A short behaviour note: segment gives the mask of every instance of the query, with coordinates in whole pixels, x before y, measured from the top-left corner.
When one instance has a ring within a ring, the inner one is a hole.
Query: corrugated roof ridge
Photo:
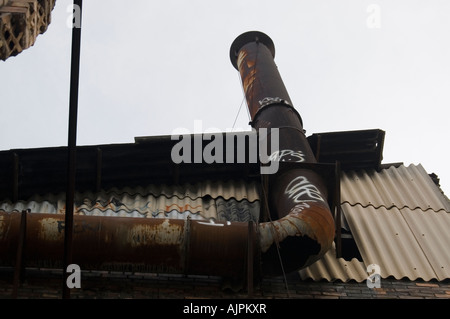
[[[436,211],[443,211],[450,212],[450,202],[440,188],[433,181],[421,164],[411,164],[407,167],[403,165],[397,166],[391,166],[378,171],[374,169],[364,169],[345,172],[342,176],[341,181],[341,191],[343,202],[347,202],[351,205],[361,203],[365,208],[372,204],[375,207],[385,207],[389,208],[397,206],[404,206],[413,209],[418,205],[425,210],[431,207]]]
[[[425,277],[419,276],[407,276],[409,275],[401,276],[389,275],[387,276],[381,276],[382,279],[386,279],[393,278],[397,280],[403,280],[416,281],[421,280],[425,282],[428,282],[433,280],[442,281],[442,280],[438,278],[438,276]],[[382,286],[382,281],[381,284]]]
[[[163,196],[167,198],[176,197],[180,199],[187,198],[194,200],[209,195],[215,199],[221,197],[227,200],[233,198],[239,201],[246,200],[250,202],[254,202],[259,200],[259,196],[255,194],[249,194],[251,192],[255,192],[255,182],[251,182],[249,183],[242,180],[233,180],[222,182],[215,182],[208,180],[203,182],[191,183],[187,183],[179,185],[160,185],[150,184],[146,186],[132,187],[125,187],[121,189],[115,187],[103,191],[107,194],[112,193],[119,195],[127,194],[131,196],[142,195],[140,196],[152,195],[156,197]],[[252,195],[250,197],[245,195],[241,198],[238,198],[234,195],[224,196],[223,192],[212,193],[214,192],[210,188],[221,188],[228,187],[231,183],[236,185],[235,189],[244,187],[246,194]],[[165,193],[164,191],[169,188],[172,191]],[[194,190],[193,192],[189,192],[189,190]],[[210,185],[215,184],[215,187]]]
[[[222,198],[226,200],[233,199],[239,202],[245,200],[252,203],[260,200],[256,182],[246,182],[242,180],[232,180],[224,182],[213,182],[208,180],[204,182],[188,183],[177,185],[165,185],[150,184],[146,186],[128,187],[120,188],[114,187],[97,191],[83,191],[74,193],[76,198],[94,199],[103,195],[115,195],[120,196],[129,195],[130,197],[137,196],[144,196],[164,197],[168,199],[175,197],[179,199],[183,199],[187,198],[194,200],[210,195],[213,199]],[[37,203],[51,202],[61,198],[65,197],[65,192],[57,192],[59,193],[36,194],[30,197],[26,200],[19,200],[14,203],[27,203],[33,201]],[[223,185],[216,185],[217,188],[225,188],[232,184],[236,185],[235,190],[245,188],[244,192],[240,192],[245,194],[239,197],[236,196],[238,192],[226,195],[221,192],[213,193],[210,185],[220,183]],[[2,203],[13,204],[12,200],[8,199]],[[189,190],[196,190],[190,193]]]
[[[168,215],[175,213],[179,215],[188,216],[200,216],[203,220],[216,219],[213,217],[208,216],[199,211],[195,211],[187,210],[180,212],[175,209],[169,212],[158,210],[157,212],[147,211],[139,211],[138,209],[134,209],[129,211],[122,209],[114,211],[109,208],[104,209],[100,208],[95,208],[90,210],[86,209],[78,209],[74,212],[79,215],[94,216],[120,217],[137,217],[137,215],[142,218],[170,218]],[[159,217],[160,215],[164,215],[164,217]],[[99,211],[102,214],[98,214]]]
[[[218,219],[214,217],[208,216],[198,211],[193,212],[188,210],[182,212],[174,210],[170,212],[161,211],[155,212],[145,211],[147,212],[140,211],[136,209],[128,211],[124,209],[120,209],[116,211],[114,211],[109,208],[105,209],[97,208],[90,210],[77,208],[74,212],[75,215],[92,216],[101,216],[114,218],[115,217],[121,217],[144,218],[172,218],[174,213],[184,216],[197,217],[193,219],[200,220],[206,220],[214,219],[216,222]],[[4,211],[6,210],[0,208],[0,212],[9,213],[20,213],[19,209],[13,209],[9,211]],[[39,214],[39,212],[30,212],[32,213]],[[65,214],[56,212],[55,214]],[[160,217],[160,215],[164,215],[164,217]]]
[[[315,281],[319,281],[324,279],[330,282],[340,281],[345,282],[353,281],[360,282],[366,280],[367,276],[366,267],[362,261],[360,261],[356,258],[352,258],[348,261],[342,257],[337,258],[335,244],[333,241],[332,247],[322,258],[306,268],[299,270],[299,273],[302,279],[307,279],[309,278]]]
[[[437,213],[440,212],[445,212],[450,214],[450,211],[449,211],[444,208],[438,209],[440,210],[434,210],[433,208],[421,209],[423,208],[417,206],[415,207],[409,207],[406,205],[401,206],[393,205],[388,206],[384,205],[380,205],[376,206],[373,204],[364,205],[361,203],[351,203],[348,201],[344,201],[340,203],[342,204],[348,204],[353,207],[357,206],[361,206],[362,208],[366,208],[371,207],[375,209],[378,209],[383,208],[388,210],[395,209],[401,210],[402,209],[410,209],[411,211],[418,210],[422,211],[423,212],[430,211],[430,210]]]
[[[443,211],[436,213],[432,211],[425,212],[419,209],[414,212],[407,208],[401,209],[394,208],[389,212],[384,208],[376,209],[372,207],[365,208],[360,205],[352,206],[347,203],[343,205],[343,212],[349,225],[356,244],[365,263],[369,264],[373,263],[381,265],[381,276],[385,278],[390,275],[395,275],[397,279],[406,277],[413,280],[420,278],[426,281],[433,279],[443,280],[449,278],[450,274],[447,267],[449,255],[444,253],[448,250],[448,224],[450,216]]]

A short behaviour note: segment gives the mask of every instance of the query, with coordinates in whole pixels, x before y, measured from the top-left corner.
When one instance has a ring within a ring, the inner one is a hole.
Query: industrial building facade
[[[60,298],[65,282],[64,260],[68,229],[72,234],[70,256],[76,266],[77,284],[70,288],[72,298],[194,299],[199,298],[337,298],[411,298],[450,299],[450,201],[440,189],[438,176],[427,173],[422,165],[384,164],[382,158],[385,132],[378,129],[370,130],[316,133],[306,138],[301,117],[292,104],[274,62],[275,49],[272,40],[262,32],[250,31],[236,38],[230,49],[231,64],[240,72],[251,119],[252,132],[217,133],[213,141],[233,141],[220,151],[200,134],[185,135],[188,145],[212,156],[213,161],[198,160],[197,155],[180,149],[174,136],[136,137],[134,143],[76,147],[75,194],[67,192],[68,147],[0,151],[0,297],[5,298]],[[37,18],[36,13],[49,13],[54,3],[16,0],[0,3],[2,45],[0,51],[4,60],[32,44],[38,32],[27,33],[32,17],[42,25],[39,31],[44,32],[50,18]],[[67,221],[69,207],[73,214],[73,224],[69,228]],[[183,153],[178,156],[185,161],[174,160],[174,149]],[[253,161],[255,148],[259,158]]]
[[[72,289],[72,298],[244,298],[250,297],[273,298],[450,298],[449,268],[449,202],[436,183],[436,177],[427,173],[422,165],[381,164],[379,160],[385,132],[375,130],[350,132],[338,132],[322,134],[320,151],[316,155],[329,162],[339,159],[342,168],[340,180],[341,233],[324,257],[306,268],[280,276],[263,276],[250,292],[245,284],[228,280],[219,275],[171,273],[161,268],[157,271],[138,265],[134,268],[118,263],[106,269],[81,269],[81,288]],[[227,220],[246,223],[258,221],[263,201],[258,163],[189,164],[179,169],[165,157],[175,142],[168,136],[136,138],[136,143],[79,147],[77,178],[78,188],[75,199],[76,215],[104,218],[197,220],[209,223]],[[6,234],[6,217],[26,211],[28,215],[64,215],[64,173],[66,169],[65,147],[40,149],[21,149],[0,152],[2,182],[0,208],[2,219],[2,240]],[[60,264],[27,265],[27,245],[24,246],[24,271],[18,285],[13,283],[19,230],[8,246],[2,245],[1,298],[10,298],[15,291],[17,298],[60,298],[62,275]],[[88,226],[75,225],[75,233],[89,232]],[[317,135],[308,137],[314,150],[316,145]],[[379,265],[379,270],[368,268],[373,264]],[[82,249],[90,249],[87,242]],[[9,265],[5,256],[10,256]],[[378,149],[366,145],[377,145]]]

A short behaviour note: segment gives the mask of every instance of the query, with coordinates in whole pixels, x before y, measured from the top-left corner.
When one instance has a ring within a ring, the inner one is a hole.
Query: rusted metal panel
[[[174,272],[179,272],[183,270],[182,255],[185,221],[181,220],[161,219],[108,218],[92,216],[74,216],[73,243],[73,262],[79,265],[83,269],[112,269],[135,268],[155,271]],[[61,264],[63,255],[64,229],[64,215],[40,214],[29,214],[27,222],[26,261],[27,266],[44,267],[57,267]],[[10,264],[15,253],[19,223],[18,213],[0,213],[1,224],[0,229],[0,252],[2,264]]]
[[[83,269],[143,271],[170,273],[185,273],[203,275],[217,275],[244,280],[246,275],[248,234],[248,222],[222,222],[163,219],[110,218],[74,215],[73,244],[73,253],[72,260]],[[63,259],[64,245],[64,215],[40,214],[29,214],[27,219],[26,242],[27,252],[24,261],[28,267],[60,267]],[[0,265],[10,266],[14,264],[19,237],[20,213],[0,213]],[[257,238],[253,237],[254,245],[257,245]]]
[[[246,269],[248,234],[248,224],[241,222],[206,222],[192,221],[190,226],[189,247],[187,256],[188,260],[187,273],[198,273],[223,276],[241,281],[247,277]],[[254,243],[256,246],[256,237]]]

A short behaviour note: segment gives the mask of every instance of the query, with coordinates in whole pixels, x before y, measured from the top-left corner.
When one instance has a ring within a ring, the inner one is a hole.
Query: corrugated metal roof
[[[406,167],[402,165],[398,167],[392,166],[379,172],[373,170],[364,170],[344,172],[341,179],[341,202],[346,202],[352,205],[360,204],[365,207],[370,206],[392,208],[392,207],[413,209],[418,208],[425,210],[430,209],[434,211],[442,211],[450,212],[450,203],[434,183],[421,164]]]
[[[432,211],[412,210],[408,208],[397,209],[375,208],[370,206],[365,208],[359,205],[351,206],[347,203],[342,205],[343,210],[355,240],[365,264],[380,264],[382,278],[392,276],[398,279],[406,277],[413,281],[420,278],[426,281],[433,279],[442,280],[450,278],[450,214],[443,211],[437,212]]]
[[[368,275],[364,263],[355,258],[348,261],[343,258],[336,258],[336,252],[335,245],[334,242],[332,248],[319,260],[310,266],[300,270],[299,272],[300,276],[303,280],[307,279],[311,279],[315,281],[326,280],[330,282],[340,280],[338,281],[347,282],[353,280],[361,282],[367,279]]]
[[[413,210],[407,208],[399,209],[395,208],[389,209],[384,208],[364,207],[360,205],[352,206],[345,202],[342,207],[356,243],[363,259],[363,263],[354,258],[350,261],[340,258],[336,258],[336,252],[334,247],[320,260],[299,272],[302,279],[325,280],[331,281],[338,280],[345,282],[352,280],[360,282],[366,279],[368,275],[366,271],[368,265],[373,264],[379,265],[382,278],[393,277],[397,279],[406,278],[411,280],[422,279],[426,281],[434,279],[441,281],[450,278],[450,214],[443,211],[435,212],[430,210],[424,211],[419,209]]]
[[[239,201],[245,199],[253,202],[259,199],[259,194],[258,183],[252,181],[232,180],[230,181],[206,181],[193,184],[186,183],[182,185],[149,185],[145,187],[138,186],[140,187],[111,188],[106,193],[137,195],[146,196],[150,194],[157,197],[163,195],[169,198],[175,196],[179,198],[190,198],[194,200],[200,198],[207,196],[214,198],[223,197],[221,198],[228,199],[233,198]]]
[[[179,218],[184,219],[188,216],[195,219],[209,219],[237,221],[259,220],[259,192],[257,183],[238,181],[216,182],[207,181],[203,183],[170,186],[166,185],[151,185],[144,187],[113,189],[96,193],[88,192],[75,194],[75,214],[103,216],[114,216],[158,218]],[[8,201],[0,202],[0,211],[11,212],[29,209],[32,213],[48,213],[61,214],[65,213],[65,205],[66,199],[64,193],[41,196],[37,195],[32,197],[27,201],[20,201],[13,203]]]
[[[305,278],[348,281],[352,280],[361,281],[367,279],[366,267],[371,264],[379,264],[382,278],[393,277],[397,279],[406,278],[413,280],[420,278],[426,281],[433,279],[442,280],[450,278],[450,217],[449,202],[433,182],[421,165],[412,165],[408,166],[391,167],[380,172],[372,171],[344,172],[341,181],[341,198],[343,215],[364,261],[360,263],[355,259],[349,262],[341,258],[337,259],[334,249],[313,265],[299,272]]]

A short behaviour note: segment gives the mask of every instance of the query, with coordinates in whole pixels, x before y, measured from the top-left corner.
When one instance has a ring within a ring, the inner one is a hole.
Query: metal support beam
[[[23,279],[23,275],[25,270],[24,262],[23,262],[25,254],[26,229],[27,227],[27,211],[23,210],[21,214],[21,220],[20,224],[19,237],[17,249],[15,268],[14,274],[13,287],[12,298],[16,300],[18,293],[18,288],[22,279]]]

